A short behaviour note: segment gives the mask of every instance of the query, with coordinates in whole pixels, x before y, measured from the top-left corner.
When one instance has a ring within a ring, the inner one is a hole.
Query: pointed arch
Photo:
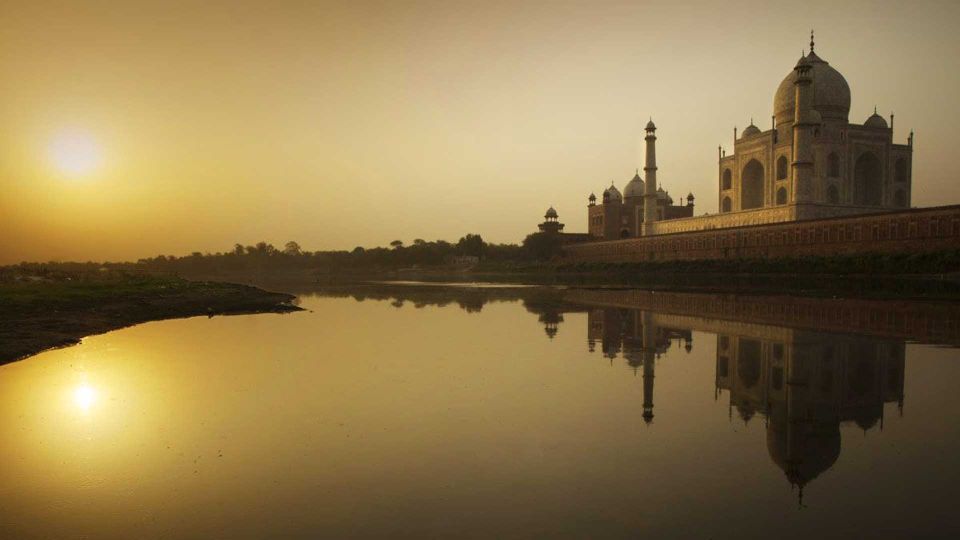
[[[776,193],[776,204],[781,205],[788,203],[788,196],[787,191],[785,187],[780,187]]]
[[[840,200],[839,191],[836,185],[830,185],[827,189],[826,199],[828,203],[833,204],[839,204]]]
[[[873,152],[865,152],[857,159],[854,169],[854,193],[855,203],[859,205],[870,206],[880,206],[882,202],[882,167],[879,159]]]
[[[908,178],[906,162],[905,158],[898,158],[895,163],[895,181],[899,183],[907,182]]]
[[[831,177],[836,178],[840,177],[840,161],[839,157],[836,152],[831,152],[828,156],[827,162],[828,164],[828,176]]]
[[[740,209],[748,209],[759,208],[764,205],[764,169],[762,164],[756,159],[751,159],[744,168],[741,175],[740,198]]]
[[[781,155],[778,159],[776,166],[777,176],[777,180],[785,180],[788,176],[788,161],[786,156]]]

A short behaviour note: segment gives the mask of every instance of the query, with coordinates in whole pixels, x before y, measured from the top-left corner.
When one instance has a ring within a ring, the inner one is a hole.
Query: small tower
[[[694,196],[691,191],[691,193],[688,193],[687,198],[686,196],[687,206],[691,207],[694,207],[694,200],[695,200]]]
[[[558,212],[551,206],[546,212],[544,217],[545,221],[537,226],[542,233],[555,235],[561,233],[565,225],[558,221]]]
[[[652,225],[657,219],[657,191],[655,143],[656,139],[655,133],[656,127],[651,118],[645,128],[646,134],[645,138],[646,144],[646,160],[644,169],[646,178],[643,207],[643,212],[644,220],[642,230],[643,235],[647,235],[651,233],[652,229]]]
[[[596,202],[597,198],[595,194],[591,193],[588,198],[588,206],[591,207],[596,205]]]

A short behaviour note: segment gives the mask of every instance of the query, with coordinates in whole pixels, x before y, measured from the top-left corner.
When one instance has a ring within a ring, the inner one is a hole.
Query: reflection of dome
[[[626,186],[623,194],[625,198],[642,197],[644,193],[645,186],[644,181],[640,178],[638,172]]]
[[[744,129],[741,136],[743,138],[759,134],[761,133],[760,129],[752,123]]]
[[[547,218],[557,218],[558,214],[556,210],[552,207],[550,207],[546,212],[544,217]]]
[[[847,121],[851,102],[851,95],[848,83],[840,73],[811,51],[803,60],[812,66],[811,73],[813,81],[813,106],[823,119],[830,119]],[[791,71],[780,84],[776,92],[774,100],[774,112],[777,123],[786,122],[792,122],[794,117],[796,71]]]
[[[736,404],[736,408],[740,417],[745,423],[747,423],[752,419],[756,412],[749,402],[744,401]]]
[[[876,109],[873,114],[862,124],[866,127],[877,128],[881,128],[886,129],[888,126],[884,118],[876,113]]]
[[[854,411],[852,417],[855,422],[862,430],[867,431],[874,427],[880,419],[882,412],[882,404],[875,406],[863,406]]]
[[[837,425],[815,424],[809,427],[804,425],[792,427],[786,418],[780,418],[781,422],[771,421],[767,430],[767,445],[770,458],[783,470],[791,484],[803,486],[833,466],[840,454],[841,440],[839,429]]]

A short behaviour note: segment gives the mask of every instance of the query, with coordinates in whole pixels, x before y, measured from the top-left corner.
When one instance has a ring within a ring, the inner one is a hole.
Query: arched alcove
[[[741,175],[740,209],[750,209],[762,207],[764,202],[764,169],[760,162],[755,159],[751,159],[744,168]]]
[[[831,204],[839,204],[840,200],[839,191],[836,185],[831,185],[827,187],[826,197],[826,201]]]
[[[906,194],[904,190],[898,188],[894,195],[894,202],[897,207],[906,207],[907,205]]]
[[[732,188],[732,173],[730,169],[725,169],[723,173],[722,182],[722,189],[727,190]]]
[[[906,160],[903,158],[898,158],[895,163],[895,181],[900,183],[907,182],[907,171]]]
[[[788,199],[787,191],[785,187],[780,187],[776,193],[776,204],[782,205],[787,203]]]
[[[730,198],[731,197],[724,197],[722,201],[721,208],[722,212],[730,212],[732,209],[732,202]]]
[[[786,156],[780,156],[777,161],[776,167],[777,175],[777,179],[780,180],[786,179],[788,174],[788,161]]]
[[[866,152],[857,159],[854,169],[854,199],[855,204],[868,206],[878,206],[882,204],[882,170],[881,163],[877,156],[871,152]]]
[[[835,153],[830,153],[827,160],[828,166],[828,176],[835,178],[840,177],[840,161],[839,156]]]

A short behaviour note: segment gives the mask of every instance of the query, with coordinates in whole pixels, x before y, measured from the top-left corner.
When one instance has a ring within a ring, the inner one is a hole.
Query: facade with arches
[[[754,211],[789,205],[822,207],[813,212],[819,217],[865,212],[909,208],[911,203],[913,134],[908,135],[907,144],[894,144],[893,139],[893,114],[888,121],[875,112],[861,124],[851,123],[848,118],[851,100],[850,88],[843,76],[814,52],[814,44],[811,38],[810,50],[780,84],[775,94],[770,129],[763,131],[752,122],[738,136],[735,128],[732,154],[718,148],[718,207],[721,213]],[[807,211],[801,209],[794,213],[798,219],[803,219]]]

